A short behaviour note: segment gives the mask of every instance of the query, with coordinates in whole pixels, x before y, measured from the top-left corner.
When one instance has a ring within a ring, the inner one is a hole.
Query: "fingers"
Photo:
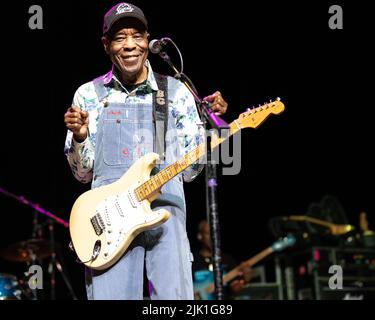
[[[66,112],[64,116],[64,122],[67,124],[78,124],[82,125],[84,124],[84,120],[81,115],[80,113],[76,112]]]
[[[79,107],[72,105],[68,110],[66,114],[68,114],[70,116],[82,118],[84,119],[88,117],[88,112],[86,111],[81,110]]]
[[[220,97],[221,97],[221,93],[218,91],[215,92],[215,93],[204,98],[204,100],[205,100],[210,103],[214,102],[215,98]]]
[[[82,118],[78,117],[80,116],[75,115],[71,114],[73,115],[68,116],[70,115],[65,116],[64,120],[66,124],[76,124],[83,125],[85,123]]]
[[[80,113],[82,118],[84,119],[88,118],[89,114],[87,111],[85,111],[81,110]]]
[[[236,285],[240,284],[240,282],[237,278],[235,281],[234,279],[231,283],[231,285],[235,286]]]
[[[81,110],[79,107],[72,105],[69,107],[67,111],[64,115],[64,121],[66,125],[66,127],[75,133],[81,130],[82,126],[87,125],[88,125],[89,121],[89,113],[86,111]]]
[[[79,130],[82,126],[82,125],[77,123],[74,123],[70,124],[66,124],[66,127],[69,129],[73,132],[75,132]]]
[[[211,104],[211,108],[215,113],[217,115],[223,115],[227,110],[228,105],[226,101],[223,98],[220,92],[218,91],[215,92],[215,93],[203,99],[206,101],[210,103]]]
[[[70,108],[69,106],[68,112],[72,112],[71,113],[75,112],[79,113],[81,110],[80,108],[72,104]]]
[[[87,111],[84,111],[79,108],[79,107],[72,105],[71,108],[70,106],[64,116],[65,119],[70,120],[74,123],[77,123],[81,121],[83,123],[88,118],[89,114]]]
[[[230,283],[231,291],[234,293],[239,293],[244,287],[245,283],[243,281],[239,280],[235,280]]]

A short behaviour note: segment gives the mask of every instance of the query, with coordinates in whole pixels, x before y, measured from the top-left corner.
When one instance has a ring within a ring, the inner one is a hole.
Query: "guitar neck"
[[[304,216],[290,216],[289,218],[290,220],[299,221],[306,221],[332,229],[330,228],[334,227],[334,224],[329,222],[317,219],[312,217]]]
[[[249,268],[253,266],[262,260],[273,252],[273,251],[272,247],[268,247],[253,257],[247,260],[240,265]],[[223,284],[225,284],[229,282],[239,275],[239,267],[237,267],[226,273],[223,277]]]
[[[156,192],[165,184],[170,180],[176,176],[204,156],[206,152],[205,147],[205,143],[202,143],[174,163],[168,166],[159,172],[137,188],[135,189],[135,193],[139,201],[143,201],[151,196]],[[229,135],[225,138],[219,138],[215,136],[211,138],[211,149],[213,150],[219,145],[240,130],[240,127],[237,123],[237,119],[229,125]]]

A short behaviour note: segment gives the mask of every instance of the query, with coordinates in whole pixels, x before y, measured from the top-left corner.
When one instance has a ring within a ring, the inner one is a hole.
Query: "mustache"
[[[123,59],[124,55],[119,52],[115,54],[112,54],[112,57],[116,63],[117,64],[122,67],[124,66],[123,61]],[[145,50],[141,49],[143,50],[139,50],[139,52],[135,54],[134,53],[130,53],[126,56],[140,56],[146,53],[147,55],[148,49]]]

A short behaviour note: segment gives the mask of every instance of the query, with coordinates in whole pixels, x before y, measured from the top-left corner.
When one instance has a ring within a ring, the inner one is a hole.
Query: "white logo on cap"
[[[126,3],[123,3],[121,4],[117,7],[116,14],[121,14],[123,13],[130,12],[134,11],[134,8],[130,5]]]

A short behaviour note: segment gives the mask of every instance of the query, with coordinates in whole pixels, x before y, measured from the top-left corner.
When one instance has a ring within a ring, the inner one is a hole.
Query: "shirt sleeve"
[[[94,156],[94,147],[89,134],[86,140],[81,143],[76,142],[73,137],[73,133],[69,130],[66,137],[65,146],[64,151],[73,174],[76,179],[83,183],[88,183],[92,181],[93,174]],[[79,107],[83,110],[86,110],[85,103],[83,97],[80,95],[79,90],[74,94],[73,104]]]
[[[185,86],[181,85],[180,84],[176,97],[177,98],[172,106],[172,115],[175,120],[177,133],[178,142],[183,154],[188,153],[199,145],[205,142],[205,132],[198,113],[197,107],[195,103],[195,99]],[[204,166],[202,163],[197,162],[183,171],[183,178],[185,182],[191,182],[197,177],[202,170]]]

